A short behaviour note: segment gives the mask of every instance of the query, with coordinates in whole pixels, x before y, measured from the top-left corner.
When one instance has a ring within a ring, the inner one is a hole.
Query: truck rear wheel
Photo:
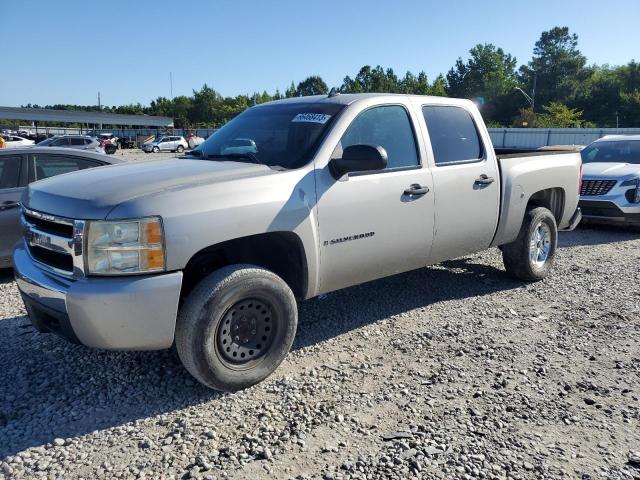
[[[178,315],[175,338],[178,355],[186,369],[201,383],[211,388],[224,391],[236,391],[253,385],[265,379],[278,367],[288,353],[296,333],[297,323],[297,305],[291,289],[281,278],[270,271],[251,265],[233,265],[218,270],[203,279],[187,297]]]
[[[507,272],[512,276],[518,279],[530,282],[542,280],[548,275],[555,261],[558,234],[555,218],[549,210],[543,207],[535,207],[527,210],[517,239],[511,243],[502,246],[503,262]]]

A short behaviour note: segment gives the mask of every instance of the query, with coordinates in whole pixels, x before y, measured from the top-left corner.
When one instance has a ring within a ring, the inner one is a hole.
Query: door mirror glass
[[[357,145],[352,145],[345,148],[341,158],[332,159],[329,164],[330,170],[336,178],[340,178],[345,174],[351,172],[371,171],[382,170],[386,168],[388,159],[386,150],[381,146],[377,146],[362,144]]]

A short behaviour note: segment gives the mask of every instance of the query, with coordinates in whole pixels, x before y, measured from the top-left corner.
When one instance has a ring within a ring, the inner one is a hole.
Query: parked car
[[[604,137],[589,145],[581,152],[583,164],[583,179],[581,190],[580,204],[585,220],[591,222],[625,224],[635,224],[640,225],[640,135],[617,135]]]
[[[11,266],[11,252],[14,245],[21,238],[20,214],[19,203],[20,197],[27,184],[64,173],[102,165],[119,163],[123,160],[88,151],[74,151],[62,148],[33,146],[25,148],[6,150],[0,150],[0,268],[5,268]]]
[[[142,150],[147,153],[151,153],[152,152],[157,153],[161,151],[169,151],[181,153],[189,147],[185,139],[181,136],[172,136],[166,135],[157,139],[152,142],[146,143],[142,146]]]
[[[203,384],[220,390],[237,390],[258,383],[274,371],[289,351],[297,328],[297,301],[492,247],[500,247],[507,273],[525,282],[545,279],[555,262],[558,229],[572,229],[579,221],[580,153],[544,152],[497,156],[479,111],[471,101],[437,97],[374,94],[303,97],[253,106],[232,120],[198,147],[201,156],[128,164],[67,175],[30,185],[22,198],[26,237],[14,251],[17,282],[33,325],[42,332],[54,332],[88,346],[109,349],[165,349],[174,345],[186,369]],[[228,152],[238,139],[252,139],[256,151]]]
[[[98,141],[103,142],[107,142],[116,145],[118,144],[118,137],[111,133],[101,133],[98,137]]]
[[[54,147],[69,148],[92,151],[100,153],[105,153],[98,140],[93,137],[82,135],[56,135],[40,142],[36,145],[43,147]]]
[[[27,139],[16,135],[3,135],[4,139],[6,143],[4,148],[16,148],[34,145],[36,143],[32,140]]]
[[[131,149],[136,148],[136,141],[134,137],[119,137],[117,141],[119,148],[124,149]]]

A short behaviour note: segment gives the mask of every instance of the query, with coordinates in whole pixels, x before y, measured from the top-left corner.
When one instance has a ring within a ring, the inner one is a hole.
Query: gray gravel
[[[410,478],[584,478],[640,479],[640,269],[640,233],[616,229],[584,228],[560,236],[562,247],[554,276],[531,286],[507,278],[497,249],[342,291],[301,304],[299,333],[292,353],[272,377],[258,386],[236,394],[218,394],[192,381],[172,352],[121,353],[97,351],[69,344],[53,336],[37,334],[30,328],[10,274],[4,274],[0,292],[0,478],[309,478],[342,479]]]

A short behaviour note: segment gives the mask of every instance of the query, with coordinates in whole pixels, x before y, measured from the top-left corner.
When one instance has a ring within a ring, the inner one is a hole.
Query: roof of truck
[[[278,100],[257,105],[257,107],[265,105],[270,105],[286,103],[331,103],[348,105],[356,102],[371,98],[386,97],[392,98],[395,97],[409,97],[418,98],[426,100],[428,99],[430,103],[446,103],[450,104],[463,103],[472,103],[470,100],[458,99],[447,97],[387,93],[359,93],[357,94],[338,94],[331,96],[325,95],[321,95],[294,97]]]

